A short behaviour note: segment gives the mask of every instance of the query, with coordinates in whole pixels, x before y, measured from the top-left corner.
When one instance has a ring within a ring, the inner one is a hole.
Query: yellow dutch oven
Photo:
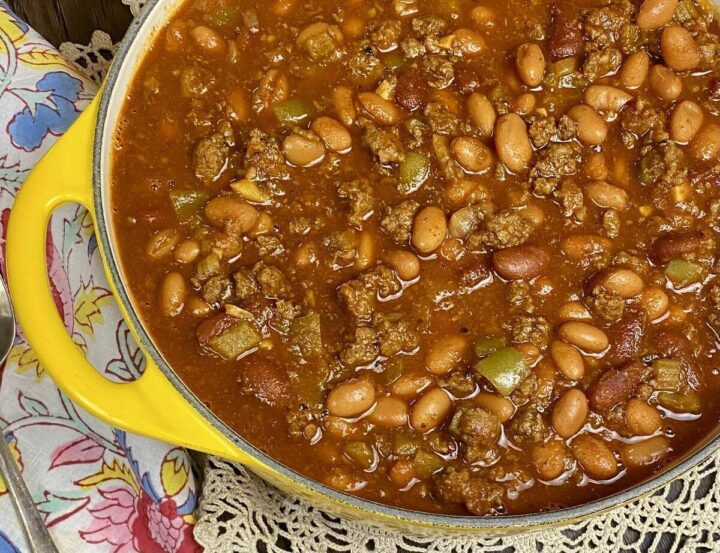
[[[135,312],[117,260],[111,216],[109,187],[114,133],[126,92],[146,50],[162,27],[184,0],[151,0],[132,25],[108,75],[102,92],[39,164],[22,187],[11,214],[7,242],[9,285],[19,321],[39,360],[65,394],[82,407],[112,425],[132,432],[236,461],[288,493],[302,497],[329,511],[414,533],[459,532],[469,534],[509,534],[575,522],[646,495],[703,461],[719,447],[720,441],[717,430],[683,458],[646,481],[624,491],[583,505],[530,515],[487,517],[463,517],[431,514],[391,507],[339,492],[303,476],[272,459],[225,425],[188,389],[159,353]],[[45,244],[48,221],[54,210],[65,203],[79,203],[91,212],[108,280],[125,319],[148,361],[143,377],[131,383],[113,383],[96,371],[69,337],[52,299],[45,258]]]

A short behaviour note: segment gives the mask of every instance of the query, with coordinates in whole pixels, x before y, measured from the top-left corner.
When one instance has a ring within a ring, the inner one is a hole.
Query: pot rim
[[[123,66],[129,61],[127,57],[136,40],[148,30],[144,26],[151,24],[151,12],[168,0],[149,0],[131,24],[104,81],[95,131],[93,154],[93,201],[106,270],[115,285],[117,301],[121,303],[131,326],[135,331],[143,350],[152,360],[187,402],[194,408],[215,428],[243,452],[282,475],[287,480],[318,493],[333,501],[385,518],[416,525],[444,527],[460,530],[517,531],[518,527],[529,530],[569,523],[595,515],[640,498],[671,482],[706,459],[720,447],[720,434],[718,428],[691,452],[669,467],[646,480],[603,498],[578,505],[545,512],[516,515],[473,516],[436,514],[390,506],[333,489],[288,467],[266,454],[229,427],[199,400],[170,366],[157,348],[136,312],[117,260],[109,231],[112,224],[104,208],[105,193],[109,191],[110,183],[102,183],[104,144],[113,137],[103,135],[110,113],[111,99],[120,92],[115,88]],[[112,125],[114,131],[117,120]]]

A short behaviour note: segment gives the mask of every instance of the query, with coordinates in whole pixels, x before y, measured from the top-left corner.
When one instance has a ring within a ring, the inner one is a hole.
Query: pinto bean
[[[480,392],[473,400],[474,404],[496,415],[501,423],[508,422],[515,412],[515,407],[509,399],[493,393],[485,392]]]
[[[182,311],[184,306],[187,293],[187,285],[182,274],[177,272],[171,272],[165,277],[161,286],[159,303],[161,312],[165,317],[173,317],[179,315]]]
[[[486,137],[491,137],[497,117],[495,109],[489,99],[483,94],[475,92],[468,97],[466,104],[467,110],[471,121],[480,131]]]
[[[657,265],[664,265],[673,259],[689,254],[694,253],[701,249],[703,244],[703,234],[699,231],[689,231],[685,232],[672,232],[664,234],[655,239],[650,246],[648,254],[652,262]]]
[[[570,57],[578,56],[582,53],[584,42],[581,24],[581,19],[579,15],[576,11],[572,12],[573,8],[569,5],[565,5],[561,8],[553,4],[551,10],[551,24],[548,44],[551,57],[554,61]]]
[[[393,269],[394,269],[400,278],[406,281],[414,280],[420,274],[420,262],[416,255],[409,251],[400,249],[394,249],[384,253],[382,256],[383,261],[389,265]]]
[[[481,173],[486,171],[492,167],[493,159],[491,151],[482,141],[477,138],[468,136],[463,136],[454,139],[451,143],[451,150],[455,159],[466,172],[473,173]]]
[[[618,211],[623,211],[627,208],[628,195],[622,188],[612,185],[602,180],[589,183],[585,188],[586,193],[592,202],[599,207],[605,209],[614,209]]]
[[[675,106],[672,112],[670,120],[670,135],[673,140],[682,144],[686,144],[692,141],[702,126],[704,115],[702,107],[695,102],[688,100],[684,100]]]
[[[454,33],[454,38],[452,42],[453,49],[457,49],[460,53],[466,56],[471,56],[479,54],[486,49],[486,42],[483,36],[479,33],[473,30],[465,28],[459,28]]]
[[[586,160],[584,169],[587,176],[592,179],[597,180],[606,180],[609,175],[609,169],[607,165],[607,160],[602,152],[590,152]]]
[[[696,135],[690,144],[690,153],[696,160],[707,162],[714,162],[720,158],[720,125],[715,123],[711,123],[704,126]]]
[[[271,68],[264,74],[260,80],[258,88],[258,94],[264,108],[268,109],[274,104],[282,101],[288,98],[290,90],[290,84],[287,75],[283,72],[275,68]]]
[[[403,398],[413,398],[419,394],[433,383],[433,378],[428,374],[421,372],[410,372],[402,375],[390,385],[390,390],[392,394]]]
[[[495,124],[494,138],[496,150],[500,161],[511,171],[515,173],[521,173],[527,169],[533,156],[533,150],[529,139],[526,124],[518,114],[510,113],[499,118]]]
[[[376,400],[376,394],[374,384],[368,379],[363,378],[350,380],[336,385],[329,393],[326,400],[326,405],[330,415],[345,418],[353,418],[361,415],[373,406]]]
[[[512,110],[519,115],[524,116],[529,115],[535,108],[537,101],[535,96],[531,91],[526,93],[522,94],[515,99],[512,104]]]
[[[353,100],[353,93],[351,88],[340,84],[333,89],[332,96],[333,105],[340,120],[345,126],[350,126],[354,123],[356,116],[356,111]]]
[[[158,260],[171,254],[179,242],[182,240],[182,235],[178,229],[174,228],[169,228],[156,232],[150,239],[146,247],[146,252],[148,256],[155,260]]]
[[[541,247],[529,245],[521,245],[500,250],[493,253],[492,258],[493,267],[498,274],[503,278],[507,280],[515,280],[522,279],[529,280],[538,276],[543,273],[549,260],[547,252]]]
[[[403,400],[392,397],[381,397],[377,399],[375,408],[368,417],[368,421],[378,426],[390,428],[397,428],[405,425],[407,421],[408,411],[407,405]]]
[[[600,328],[584,322],[573,321],[562,324],[558,332],[560,338],[586,352],[595,353],[599,353],[603,351],[608,347],[609,341],[607,336]]]
[[[685,28],[677,24],[673,24],[666,27],[663,31],[661,37],[661,51],[666,64],[671,68],[677,71],[686,71],[694,69],[698,66],[701,60],[701,52],[691,33]]]
[[[452,408],[452,401],[448,394],[441,388],[432,388],[423,394],[419,400],[414,404],[410,418],[411,425],[416,430],[420,432],[426,432],[434,429],[441,425],[448,416]]]
[[[561,475],[565,470],[565,462],[566,452],[564,444],[558,440],[553,440],[545,443],[534,445],[531,452],[531,460],[541,478],[547,481],[553,480]]]
[[[191,30],[191,35],[196,45],[205,52],[214,55],[219,55],[224,54],[227,50],[227,42],[221,34],[209,27],[200,25]]]
[[[552,425],[557,434],[564,438],[569,438],[578,432],[584,424],[588,414],[588,402],[587,398],[583,392],[576,388],[571,388],[558,400],[552,412],[551,419]]]
[[[621,456],[623,463],[629,467],[637,467],[644,466],[656,463],[669,454],[672,449],[668,438],[664,436],[656,436],[645,440],[624,445],[621,449]]]
[[[669,305],[669,300],[667,294],[659,288],[655,287],[651,287],[644,290],[641,295],[639,301],[640,306],[644,309],[650,322],[655,321],[667,313]]]
[[[189,239],[180,243],[176,248],[174,254],[177,261],[184,264],[188,264],[194,262],[200,254],[200,245],[197,240]]]
[[[661,65],[655,65],[650,69],[649,76],[649,81],[651,89],[656,93],[659,98],[668,102],[676,100],[682,92],[683,86],[682,79],[668,67]]]
[[[654,433],[661,427],[662,421],[661,417],[657,409],[651,406],[644,400],[633,398],[626,403],[624,410],[625,423],[632,434],[636,436],[641,435],[649,435]]]
[[[546,64],[544,53],[539,45],[532,43],[523,43],[517,50],[515,60],[516,68],[523,82],[528,86],[533,88],[539,85],[542,81]]]
[[[571,449],[581,467],[592,478],[599,480],[606,480],[611,478],[617,474],[618,470],[617,462],[612,451],[605,442],[599,438],[592,435],[583,434],[575,438],[571,445]]]
[[[580,380],[584,376],[585,370],[584,362],[581,354],[576,348],[562,341],[556,340],[550,344],[550,354],[553,361],[562,375],[569,380]]]
[[[412,459],[404,459],[404,458],[395,462],[390,468],[388,475],[391,481],[399,488],[404,488],[410,484],[416,476],[414,464]]]
[[[585,90],[584,97],[585,103],[600,112],[618,112],[632,99],[631,95],[620,89],[609,85],[591,85]]]
[[[606,291],[616,294],[624,299],[632,298],[640,294],[644,287],[644,283],[641,277],[632,270],[619,267],[615,267],[600,272],[593,280],[593,284],[601,285]]]
[[[608,239],[602,236],[596,235],[572,235],[562,240],[560,248],[565,255],[574,260],[579,260],[603,253],[609,252],[612,248],[612,242]]]
[[[559,318],[564,321],[587,321],[592,318],[590,313],[585,305],[578,301],[571,301],[563,304],[560,308],[558,314]]]
[[[470,343],[467,336],[460,334],[449,334],[441,337],[432,344],[425,358],[425,364],[428,371],[433,374],[438,376],[446,374],[452,370],[467,359],[470,348]]]
[[[234,196],[219,196],[209,201],[204,210],[205,216],[213,226],[227,229],[231,227],[234,232],[246,233],[252,230],[259,216],[258,211],[252,206],[238,197]]]
[[[627,400],[634,392],[637,387],[643,380],[646,370],[643,364],[637,361],[633,361],[607,370],[589,386],[588,395],[592,409],[599,413],[607,413],[615,406]]]
[[[568,112],[569,117],[578,123],[578,138],[583,144],[593,146],[603,144],[607,137],[607,126],[604,119],[590,106],[580,104],[572,107]]]
[[[417,213],[413,222],[411,241],[414,248],[422,254],[427,254],[431,253],[441,246],[446,237],[447,229],[447,224],[444,211],[436,206],[429,206],[422,209]]]
[[[648,55],[643,49],[628,56],[622,65],[619,74],[619,79],[622,85],[627,89],[636,89],[643,85],[648,76],[650,65],[650,59]]]
[[[288,162],[297,167],[310,167],[320,162],[324,157],[326,152],[325,147],[319,137],[307,131],[302,133],[298,132],[294,132],[286,137],[282,143],[283,152]]]
[[[656,30],[662,28],[671,21],[679,0],[644,0],[640,7],[636,17],[636,21],[641,30],[648,31]]]
[[[334,119],[326,116],[321,116],[314,120],[311,126],[312,130],[318,135],[325,144],[327,148],[334,152],[345,153],[351,149],[352,145],[352,138],[349,132],[341,123]]]
[[[360,104],[375,122],[381,125],[395,125],[401,118],[401,113],[398,107],[392,102],[386,99],[374,92],[361,92],[358,96],[358,100]]]

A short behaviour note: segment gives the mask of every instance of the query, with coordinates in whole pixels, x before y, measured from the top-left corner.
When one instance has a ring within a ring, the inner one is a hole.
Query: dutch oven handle
[[[22,187],[11,211],[6,244],[9,287],[18,319],[24,334],[41,364],[62,391],[80,406],[116,427],[171,443],[252,464],[253,460],[236,447],[191,406],[148,356],[146,369],[141,377],[133,382],[115,383],[107,379],[92,366],[67,333],[52,296],[45,257],[47,228],[52,211],[65,203],[80,203],[95,217],[92,193],[92,163],[94,130],[99,101],[97,97],[68,131],[37,165]]]

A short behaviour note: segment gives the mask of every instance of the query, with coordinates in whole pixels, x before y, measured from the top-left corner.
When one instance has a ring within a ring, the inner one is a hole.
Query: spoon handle
[[[25,530],[27,539],[30,545],[30,550],[34,553],[59,553],[49,534],[19,471],[8,445],[2,432],[0,432],[0,472],[4,477],[7,487],[15,508]]]

